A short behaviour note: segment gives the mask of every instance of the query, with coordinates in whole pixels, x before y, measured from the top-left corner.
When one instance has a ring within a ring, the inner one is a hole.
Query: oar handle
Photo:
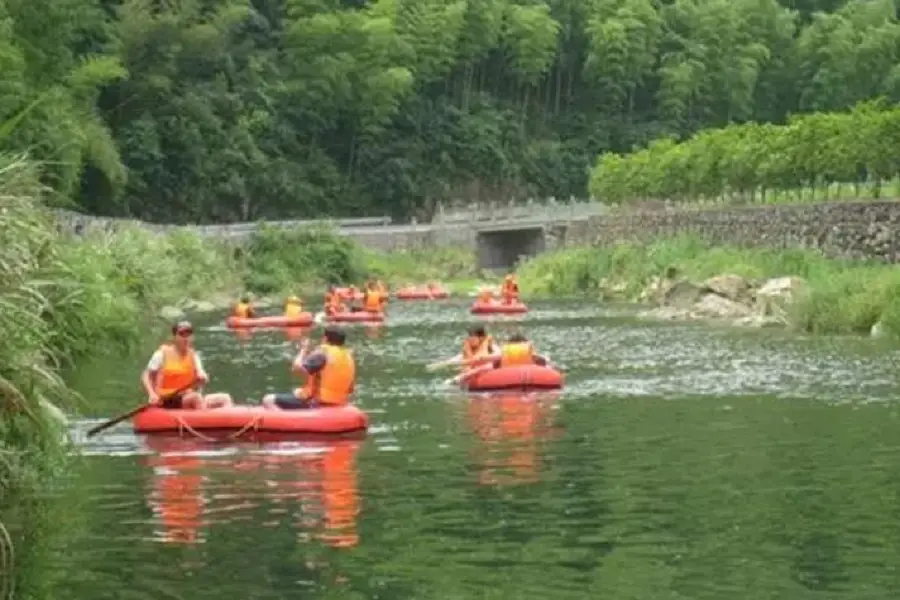
[[[148,409],[152,405],[145,403],[133,409],[99,425],[91,429],[86,433],[86,437],[90,438],[98,433],[107,429]],[[189,385],[182,387],[160,399],[160,403],[167,401],[190,389],[198,382],[196,380]]]

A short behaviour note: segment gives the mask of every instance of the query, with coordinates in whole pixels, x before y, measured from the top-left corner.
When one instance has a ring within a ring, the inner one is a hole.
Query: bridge
[[[363,246],[383,250],[452,246],[468,247],[477,250],[479,267],[485,269],[508,269],[522,257],[533,256],[553,247],[571,225],[606,212],[605,205],[594,201],[579,201],[570,197],[566,202],[551,198],[537,201],[494,203],[448,208],[439,204],[433,219],[427,223],[397,224],[388,216],[342,219],[263,221],[267,227],[290,228],[328,224],[335,227],[340,234],[351,237]],[[79,235],[95,232],[114,232],[124,227],[136,226],[160,233],[183,230],[236,243],[244,242],[261,225],[257,222],[213,225],[166,225],[119,218],[96,217],[57,209],[55,213],[60,230]]]

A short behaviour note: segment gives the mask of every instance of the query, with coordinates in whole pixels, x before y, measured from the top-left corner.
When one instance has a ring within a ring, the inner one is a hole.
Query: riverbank
[[[808,250],[771,250],[711,246],[696,238],[684,237],[645,245],[623,244],[608,248],[596,247],[572,248],[542,255],[525,262],[518,270],[523,293],[546,296],[589,295],[595,298],[639,303],[647,308],[639,314],[648,318],[668,320],[711,320],[745,326],[782,326],[806,332],[828,334],[900,335],[900,272],[887,264],[829,259]]]

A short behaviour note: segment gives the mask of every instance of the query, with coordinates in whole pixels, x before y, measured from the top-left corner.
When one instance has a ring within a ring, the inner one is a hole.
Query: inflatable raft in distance
[[[449,291],[443,288],[439,288],[431,290],[426,287],[409,287],[398,290],[394,295],[398,300],[433,300],[448,299],[450,295]]]
[[[503,367],[480,373],[465,382],[464,387],[471,391],[527,390],[546,390],[559,389],[563,387],[564,377],[559,371],[548,366],[530,365]]]
[[[470,312],[477,315],[498,314],[523,314],[528,312],[528,307],[523,303],[518,301],[510,304],[495,301],[493,302],[482,302],[476,301],[471,307]]]
[[[277,316],[265,316],[249,318],[230,316],[226,319],[226,323],[227,327],[235,329],[289,327],[304,327],[311,326],[314,322],[314,314],[305,312],[297,316],[293,317]]]
[[[257,406],[238,406],[227,408],[200,410],[173,410],[158,408],[148,408],[133,418],[133,428],[136,433],[155,433],[178,432],[190,429],[197,431],[239,431],[302,434],[339,434],[363,431],[368,428],[368,415],[352,404],[340,407],[292,410],[272,410]]]
[[[357,312],[341,312],[326,316],[326,320],[333,323],[348,322],[375,323],[380,323],[384,321],[385,317],[383,313],[374,313],[363,311]]]

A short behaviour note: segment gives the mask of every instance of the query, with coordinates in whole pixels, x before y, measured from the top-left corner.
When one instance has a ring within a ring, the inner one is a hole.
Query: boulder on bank
[[[644,317],[666,320],[717,320],[748,327],[761,327],[787,324],[787,307],[804,287],[803,279],[795,277],[781,277],[767,280],[759,284],[733,274],[724,274],[709,279],[698,285],[684,279],[676,281],[657,278],[651,281],[641,295],[642,300],[656,306],[639,314]]]

